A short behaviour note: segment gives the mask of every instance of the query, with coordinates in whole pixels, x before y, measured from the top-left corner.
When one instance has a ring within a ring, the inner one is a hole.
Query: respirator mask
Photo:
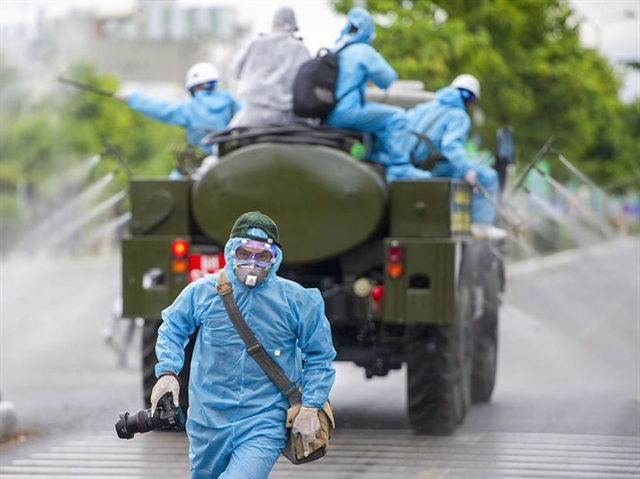
[[[243,284],[249,288],[253,288],[261,283],[266,279],[271,267],[275,263],[276,257],[276,250],[274,245],[268,243],[250,239],[242,239],[240,243],[234,248],[232,252],[234,264],[234,273],[237,279]]]

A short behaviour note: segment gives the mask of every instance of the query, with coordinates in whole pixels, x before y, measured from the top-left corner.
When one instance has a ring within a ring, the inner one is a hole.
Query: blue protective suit
[[[297,24],[292,10],[286,6],[275,12],[272,33],[256,38],[239,56],[235,65],[236,75],[239,80],[237,95],[244,106],[231,122],[231,127],[250,126],[262,126],[293,123],[295,119],[293,112],[293,83],[298,70],[302,64],[311,59],[310,53],[301,40],[292,35],[297,29]]]
[[[179,372],[183,368],[184,350],[189,334],[199,327],[192,360],[189,387],[190,404],[187,423],[191,478],[265,479],[279,455],[286,439],[285,418],[289,403],[256,362],[246,351],[244,343],[233,326],[216,291],[217,273],[188,285],[169,308],[162,312],[163,322],[158,332],[156,376],[165,371]],[[277,250],[277,259],[264,282],[249,290],[234,277],[231,251],[241,240],[233,237],[225,246],[226,273],[233,286],[237,304],[247,323],[266,350],[292,380],[302,387],[303,405],[321,407],[327,399],[335,377],[332,361],[336,354],[333,347],[329,323],[324,314],[324,302],[318,289],[306,289],[292,281],[275,276],[282,259],[281,250]]]
[[[335,93],[338,103],[326,120],[328,126],[350,129],[374,134],[376,139],[375,143],[378,150],[372,158],[387,167],[387,180],[431,178],[431,174],[413,167],[410,163],[406,140],[406,118],[404,108],[372,102],[365,102],[365,92],[368,81],[372,81],[379,88],[386,89],[398,78],[397,74],[386,61],[369,43],[374,33],[374,25],[370,14],[359,6],[349,10],[348,21],[332,51],[340,50],[338,54],[339,66]],[[358,27],[356,33],[349,33],[352,26]]]
[[[462,178],[467,171],[471,169],[476,172],[478,181],[497,202],[499,190],[499,184],[497,172],[491,167],[472,162],[467,159],[465,145],[471,126],[471,122],[458,88],[446,87],[437,91],[435,100],[419,104],[414,107],[407,112],[409,130],[418,132],[429,137],[440,152],[447,159],[438,161],[432,171],[434,177]],[[478,190],[474,189],[472,198],[471,213],[472,222],[485,223],[492,223],[495,215],[494,208]],[[424,161],[429,153],[428,146],[412,134],[409,144],[415,160]]]
[[[199,148],[208,154],[215,154],[214,145],[203,144],[203,139],[211,132],[225,129],[236,111],[240,109],[240,105],[235,99],[230,92],[223,90],[198,90],[192,97],[187,100],[180,102],[165,101],[156,99],[137,93],[130,94],[127,99],[127,106],[153,119],[169,124],[178,125],[185,128],[188,143]]]

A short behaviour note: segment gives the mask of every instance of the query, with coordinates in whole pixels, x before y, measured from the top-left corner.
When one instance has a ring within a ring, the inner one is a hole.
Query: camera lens
[[[184,430],[185,417],[181,409],[174,406],[172,399],[172,394],[168,393],[159,400],[155,414],[151,415],[151,409],[142,410],[132,414],[125,412],[120,413],[118,422],[114,425],[118,436],[120,439],[132,439],[136,433],[145,433],[154,430],[164,428],[170,428],[174,430]]]
[[[154,419],[151,413],[151,408],[146,410],[142,410],[135,413],[135,420],[137,427],[137,432],[144,433],[155,429],[160,426]]]
[[[133,414],[126,412],[121,413],[119,416],[119,420],[116,424],[115,427],[118,437],[122,439],[132,439],[136,433],[144,433],[157,428],[158,426],[154,424],[150,409],[139,411]]]
[[[119,415],[119,419],[115,426],[116,431],[119,438],[124,439],[131,439],[137,431],[135,424],[130,424],[129,420],[130,416],[129,412],[124,412]]]

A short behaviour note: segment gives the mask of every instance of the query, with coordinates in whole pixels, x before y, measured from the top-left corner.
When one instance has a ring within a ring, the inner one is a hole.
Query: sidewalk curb
[[[9,437],[13,435],[17,432],[17,417],[15,412],[15,408],[13,403],[9,401],[0,400],[0,442],[2,442]]]

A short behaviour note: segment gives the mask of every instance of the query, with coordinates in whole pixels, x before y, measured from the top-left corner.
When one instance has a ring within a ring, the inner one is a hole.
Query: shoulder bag
[[[323,457],[326,453],[335,425],[332,408],[328,400],[318,412],[318,416],[321,426],[314,442],[309,445],[309,455],[304,458],[302,438],[300,435],[294,436],[291,431],[293,423],[302,406],[302,396],[301,392],[263,348],[245,321],[236,304],[231,283],[229,282],[223,269],[218,272],[217,290],[221,298],[226,311],[233,325],[245,343],[247,351],[260,366],[274,383],[287,398],[290,404],[286,417],[287,441],[281,453],[294,464],[302,464],[314,461]]]

